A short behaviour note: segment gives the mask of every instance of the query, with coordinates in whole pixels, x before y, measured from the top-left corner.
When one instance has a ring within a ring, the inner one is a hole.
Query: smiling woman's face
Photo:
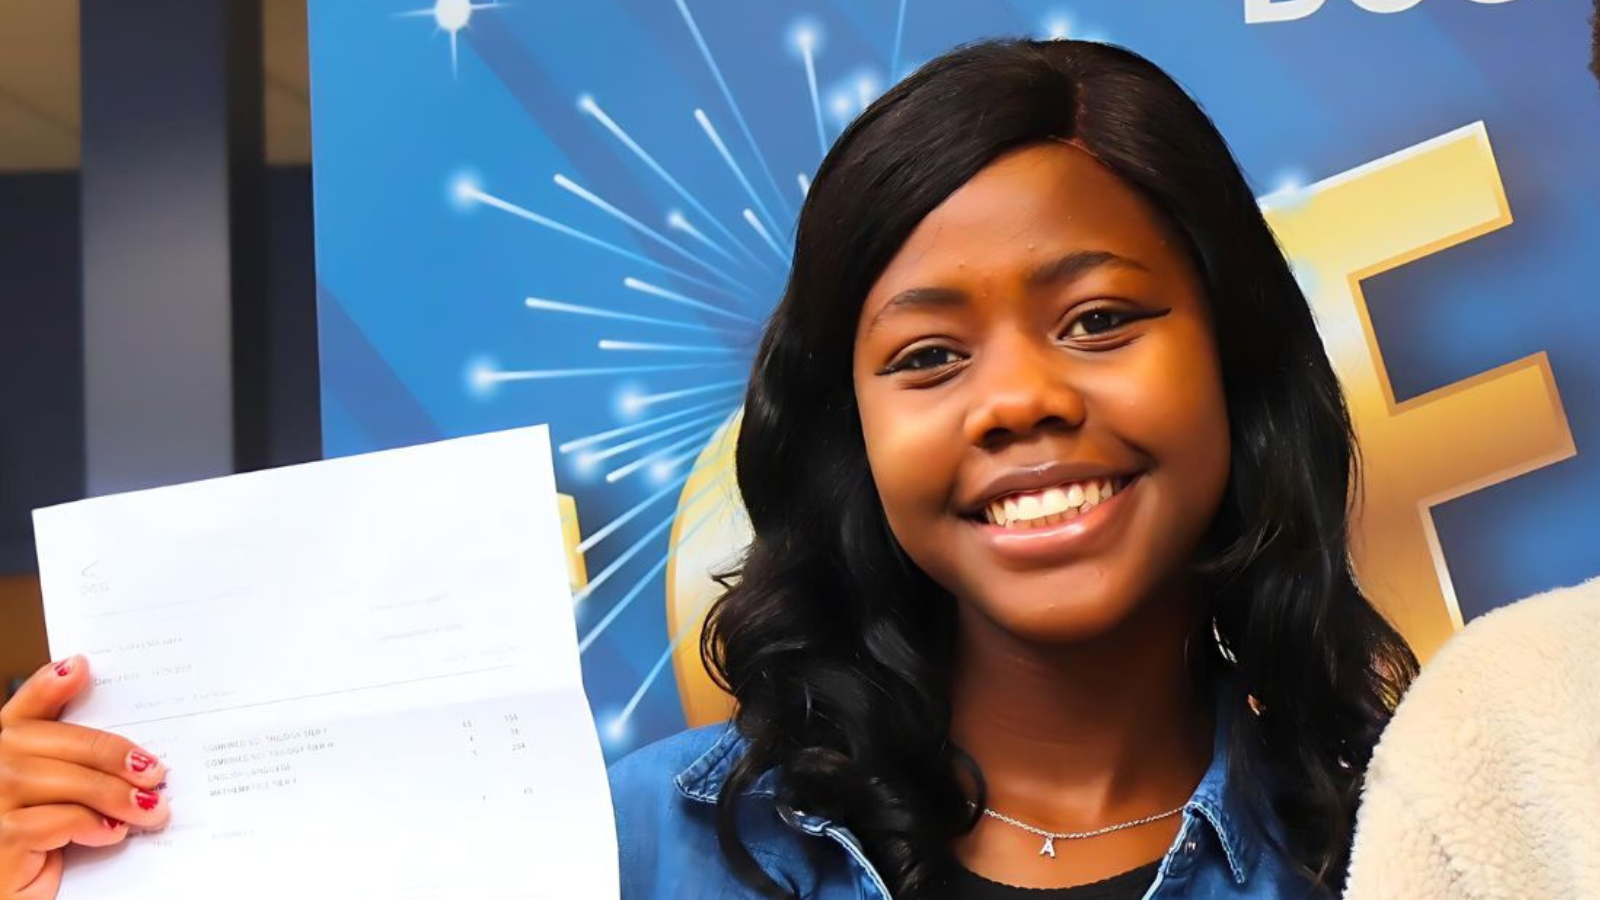
[[[889,526],[907,553],[925,572],[971,609],[1021,639],[1059,645],[1108,632],[1182,574],[1221,502],[1229,470],[1229,434],[1219,363],[1202,286],[1183,243],[1150,205],[1082,150],[1054,142],[1014,151],[992,163],[921,221],[869,292],[858,323],[853,365],[855,389],[869,462]]]

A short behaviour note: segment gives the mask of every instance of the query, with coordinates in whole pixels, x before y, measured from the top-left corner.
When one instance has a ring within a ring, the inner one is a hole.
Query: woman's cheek
[[[959,417],[951,415],[943,405],[920,399],[874,397],[863,404],[863,434],[869,462],[878,491],[891,525],[899,533],[902,519],[914,515],[938,515],[948,503],[948,487],[953,481],[963,448]]]
[[[1117,421],[1112,426],[1130,442],[1152,457],[1155,469],[1175,475],[1185,493],[1207,503],[1220,494],[1229,467],[1230,439],[1226,405],[1219,369],[1209,339],[1202,333],[1178,334],[1163,346],[1149,346],[1123,378],[1108,379],[1102,387],[1102,409]]]

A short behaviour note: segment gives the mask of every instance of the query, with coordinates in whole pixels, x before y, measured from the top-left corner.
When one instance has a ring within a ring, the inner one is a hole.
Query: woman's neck
[[[1052,830],[1087,830],[1172,808],[1185,802],[1210,762],[1212,747],[1212,708],[1185,661],[1185,643],[1201,624],[1200,604],[1178,597],[1148,604],[1118,629],[1088,642],[1067,647],[1042,646],[1017,639],[977,613],[963,607],[956,670],[952,686],[952,739],[977,761],[987,780],[989,806]]]

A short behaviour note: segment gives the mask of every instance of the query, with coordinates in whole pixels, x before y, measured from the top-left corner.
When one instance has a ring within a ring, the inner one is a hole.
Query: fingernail
[[[145,811],[153,810],[159,803],[160,797],[155,793],[141,789],[134,791],[134,801],[139,808]]]
[[[61,677],[66,677],[72,672],[72,660],[69,658],[55,663],[54,668],[55,673]]]
[[[115,830],[123,826],[125,823],[120,820],[110,817],[103,817],[104,824],[108,829]]]
[[[128,754],[127,765],[130,770],[136,773],[143,773],[157,766],[158,762],[155,758],[135,749]]]

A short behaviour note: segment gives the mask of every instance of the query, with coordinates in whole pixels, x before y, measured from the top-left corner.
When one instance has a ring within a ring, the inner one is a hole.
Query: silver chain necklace
[[[1091,838],[1147,824],[1169,818],[1183,811],[1183,806],[1171,810],[1139,819],[1086,832],[1051,832],[1008,816],[986,807],[982,811],[983,815],[1043,838],[1044,841],[1038,855],[1056,859],[1055,840],[1078,840]]]

